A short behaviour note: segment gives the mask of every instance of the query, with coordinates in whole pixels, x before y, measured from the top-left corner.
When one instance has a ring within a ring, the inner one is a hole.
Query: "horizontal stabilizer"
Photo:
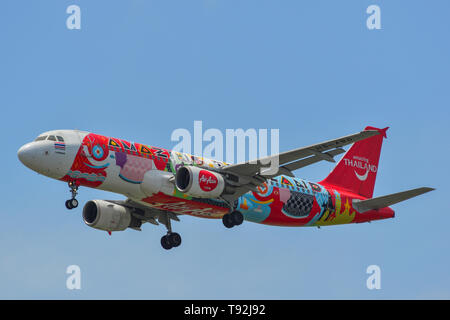
[[[421,187],[423,188],[418,188],[402,192],[392,194],[384,196],[374,198],[366,200],[353,200],[353,206],[358,212],[362,213],[370,210],[374,210],[384,208],[420,195],[429,192],[435,189],[427,187]]]

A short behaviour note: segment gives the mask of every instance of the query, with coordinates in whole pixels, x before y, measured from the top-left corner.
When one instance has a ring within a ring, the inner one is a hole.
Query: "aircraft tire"
[[[227,228],[231,228],[235,225],[234,222],[233,218],[231,214],[225,214],[222,219],[222,221],[225,227]]]
[[[71,200],[67,200],[65,203],[66,208],[70,210],[73,209],[72,205],[71,204]]]
[[[231,214],[231,215],[233,222],[234,225],[237,226],[242,224],[244,220],[243,214],[239,211],[233,211]]]
[[[74,199],[69,200],[71,207],[74,208],[78,207],[78,199],[77,201],[74,197]]]
[[[168,250],[172,248],[173,247],[171,242],[168,236],[169,235],[166,235],[161,238],[161,245],[164,249]]]
[[[177,232],[176,234],[175,232],[168,235],[169,242],[171,243],[172,247],[176,247],[180,246],[180,245],[182,241],[181,237]]]

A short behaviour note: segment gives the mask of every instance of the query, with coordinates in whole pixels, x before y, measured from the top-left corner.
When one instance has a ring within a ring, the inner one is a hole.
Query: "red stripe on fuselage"
[[[229,211],[228,208],[213,205],[197,201],[170,196],[160,192],[152,196],[143,199],[141,200],[147,203],[154,208],[169,211],[180,214],[186,214],[196,216],[200,216],[206,218],[220,218]]]

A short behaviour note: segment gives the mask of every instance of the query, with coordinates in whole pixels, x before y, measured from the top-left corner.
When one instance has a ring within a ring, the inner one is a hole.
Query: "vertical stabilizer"
[[[386,138],[386,132],[389,128],[380,129],[368,126],[364,130],[379,130],[380,134],[357,142],[348,150],[329,175],[320,183],[327,186],[344,189],[348,191],[362,196],[368,198],[372,197],[374,189],[383,139]]]

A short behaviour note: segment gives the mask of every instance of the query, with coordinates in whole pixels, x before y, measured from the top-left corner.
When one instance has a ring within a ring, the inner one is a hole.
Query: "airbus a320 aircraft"
[[[18,156],[22,163],[38,173],[68,183],[72,197],[64,203],[69,210],[78,207],[76,196],[80,186],[96,188],[121,194],[128,198],[123,201],[101,200],[88,200],[83,209],[83,220],[88,226],[109,232],[130,229],[140,230],[142,224],[148,222],[155,225],[162,224],[167,228],[167,234],[161,238],[161,245],[165,250],[181,245],[181,235],[172,231],[171,220],[179,221],[179,216],[187,214],[203,218],[221,219],[226,229],[243,224],[243,220],[274,226],[323,226],[366,222],[394,217],[394,212],[389,206],[435,189],[424,187],[379,197],[372,198],[382,144],[388,128],[382,129],[367,126],[364,131],[336,139],[244,163],[229,164],[138,143],[77,130],[58,130],[45,132],[19,149]],[[333,162],[335,156],[345,152],[342,147],[353,143],[353,145],[324,180],[315,183],[294,177],[292,171],[323,160]],[[267,174],[267,162],[278,157],[279,168]]]

